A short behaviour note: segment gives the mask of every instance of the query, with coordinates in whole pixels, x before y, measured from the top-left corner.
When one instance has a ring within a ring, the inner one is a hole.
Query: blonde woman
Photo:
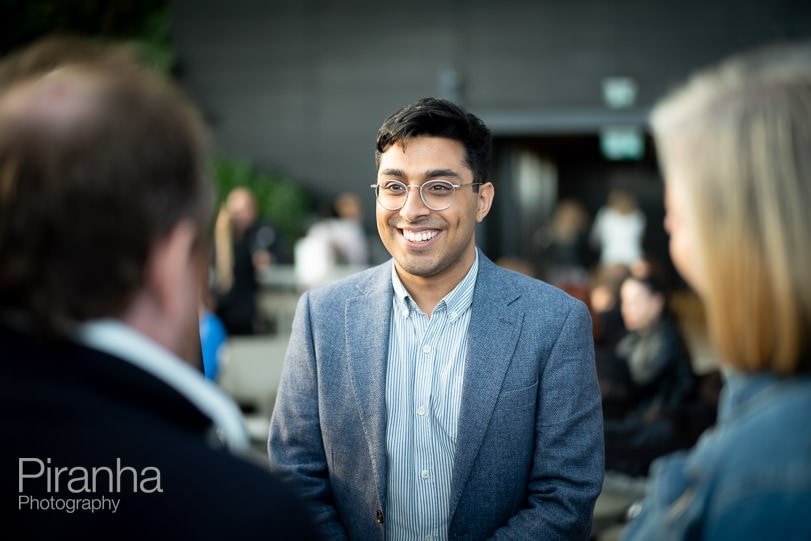
[[[811,539],[811,523],[806,516],[811,506],[811,346],[811,44],[766,48],[730,59],[716,68],[699,73],[653,110],[652,125],[666,180],[666,222],[674,264],[705,302],[711,335],[724,367],[726,379],[716,428],[705,434],[693,450],[663,459],[653,465],[647,498],[624,535],[624,539],[781,539]]]

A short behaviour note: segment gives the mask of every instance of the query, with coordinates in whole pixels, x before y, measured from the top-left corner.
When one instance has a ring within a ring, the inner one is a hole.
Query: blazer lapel
[[[468,350],[466,360],[451,489],[450,511],[453,516],[481,444],[501,390],[505,374],[511,362],[520,332],[523,314],[510,304],[519,295],[495,278],[496,266],[480,253],[479,263],[480,267],[472,303],[472,315],[469,327]]]
[[[361,419],[377,482],[377,490],[381,504],[385,505],[386,483],[386,431],[387,413],[385,401],[386,370],[390,322],[392,306],[391,265],[382,265],[369,283],[369,287],[357,297],[347,299],[345,306],[346,333],[345,338],[348,364],[347,368]]]

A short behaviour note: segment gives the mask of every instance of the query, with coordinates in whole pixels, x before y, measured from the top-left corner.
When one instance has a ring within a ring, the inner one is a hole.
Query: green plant
[[[140,59],[153,68],[165,74],[170,74],[176,60],[175,50],[171,43],[171,19],[168,7],[163,7],[152,12],[145,16],[139,35],[134,39]]]
[[[212,174],[217,192],[218,205],[224,201],[230,191],[239,186],[244,186],[251,190],[256,197],[260,216],[269,220],[279,231],[287,246],[293,246],[294,242],[304,234],[307,220],[313,211],[313,204],[310,195],[300,184],[289,178],[279,174],[260,171],[246,161],[221,157],[212,161]]]
[[[78,0],[70,2],[55,0],[0,0],[2,11],[14,24],[9,27],[9,32],[0,33],[0,56],[49,33],[75,34],[106,43],[112,43],[130,46],[144,64],[170,77],[176,62],[176,55],[171,38],[172,19],[168,0],[140,0],[136,3],[129,0]],[[298,183],[282,175],[259,171],[246,161],[222,157],[212,161],[211,170],[217,191],[218,203],[222,202],[229,192],[238,185],[248,187],[257,197],[260,215],[274,224],[289,248],[304,234],[308,218],[312,215],[314,206],[308,192]]]
[[[171,22],[168,0],[75,0],[68,1],[52,0],[0,0],[0,12],[7,23],[0,34],[0,56],[48,34],[55,33],[70,34],[98,38],[105,41],[135,41],[146,60],[155,67],[167,72],[173,60],[169,29]]]

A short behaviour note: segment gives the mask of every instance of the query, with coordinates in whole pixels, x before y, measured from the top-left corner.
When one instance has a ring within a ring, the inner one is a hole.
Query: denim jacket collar
[[[783,378],[774,374],[766,373],[749,374],[725,367],[724,372],[725,379],[724,388],[719,404],[718,417],[719,424],[725,424],[746,411],[763,396],[770,394],[771,390],[776,389]]]

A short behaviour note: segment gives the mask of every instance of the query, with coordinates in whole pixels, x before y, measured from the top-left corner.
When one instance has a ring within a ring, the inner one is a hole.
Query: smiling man
[[[271,427],[268,452],[272,468],[296,482],[329,539],[387,540],[462,539],[588,539],[594,501],[602,486],[603,464],[602,416],[595,372],[590,318],[584,305],[552,286],[496,266],[475,247],[475,227],[489,214],[495,189],[488,176],[491,148],[490,132],[478,118],[447,101],[427,98],[399,110],[384,121],[377,138],[375,195],[379,236],[392,257],[390,261],[332,285],[305,293],[299,303]]]

